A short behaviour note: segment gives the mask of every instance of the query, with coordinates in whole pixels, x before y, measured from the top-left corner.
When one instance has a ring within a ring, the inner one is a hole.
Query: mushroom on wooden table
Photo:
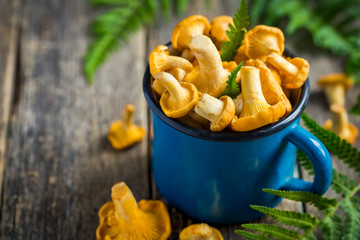
[[[353,83],[353,81],[347,74],[343,73],[332,73],[334,74],[329,74],[321,76],[317,81],[318,85],[322,87],[325,93],[329,107],[333,104],[338,104],[345,105],[345,92],[352,87]]]
[[[134,125],[134,117],[135,107],[131,104],[126,104],[121,120],[112,123],[108,134],[108,139],[112,145],[116,149],[123,149],[128,147],[142,140],[147,132],[140,126]]]
[[[103,205],[99,211],[100,224],[96,232],[96,240],[103,240],[130,239],[135,240],[166,240],[169,236],[171,232],[171,227],[169,215],[166,206],[160,200],[141,200],[138,204],[128,186],[123,182],[115,184],[112,188],[112,201]]]
[[[201,223],[199,224],[193,224],[185,228],[181,231],[179,236],[179,240],[223,240],[223,237],[219,231],[215,228],[209,226],[209,225],[205,223]]]

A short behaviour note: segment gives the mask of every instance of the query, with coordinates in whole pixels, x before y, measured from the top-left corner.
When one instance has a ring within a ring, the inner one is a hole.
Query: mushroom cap
[[[245,117],[241,117],[239,118],[236,116],[233,118],[230,126],[233,130],[237,131],[242,132],[253,130],[271,123],[275,122],[281,118],[285,113],[286,110],[284,105],[280,102],[277,103],[277,104],[269,107],[262,111],[261,111],[254,115]]]
[[[179,236],[179,240],[195,240],[199,239],[204,240],[223,240],[223,238],[220,232],[215,228],[211,227],[204,223],[200,223],[202,224],[192,224],[185,228],[181,231]]]
[[[265,60],[267,55],[271,53],[276,53],[282,55],[284,48],[284,34],[279,28],[262,25],[257,25],[252,29],[248,31],[245,35],[243,44],[245,49],[245,53],[249,58]]]
[[[164,45],[159,45],[150,53],[149,58],[149,62],[150,72],[153,77],[158,73],[164,71],[166,71],[173,68],[178,67],[182,69],[187,72],[190,72],[193,68],[192,63],[187,60],[181,57],[175,56],[170,56],[168,51],[168,47]]]
[[[220,100],[224,103],[224,107],[222,112],[215,122],[211,122],[210,125],[210,130],[216,132],[222,131],[225,128],[230,125],[231,122],[235,114],[235,106],[234,101],[230,97],[225,95],[225,96],[220,97],[219,100]]]
[[[144,137],[146,133],[145,129],[132,123],[132,116],[131,118],[130,116],[131,120],[124,120],[116,121],[112,123],[108,134],[108,139],[111,143],[114,148],[120,150],[128,147],[142,140]],[[125,108],[124,115],[127,114],[132,114],[135,110],[134,106],[130,104],[127,104]]]
[[[170,218],[166,206],[161,201],[155,200],[142,200],[138,203],[137,203],[130,190],[123,181],[114,185],[112,189],[112,195],[113,201],[107,203],[102,206],[99,212],[100,224],[96,232],[96,236],[97,240],[127,239],[156,240],[166,240],[169,236],[171,231]],[[118,211],[124,210],[126,213]],[[126,215],[124,219],[122,215]]]
[[[205,17],[201,15],[194,15],[187,18],[186,18],[179,22],[175,27],[172,34],[171,40],[174,47],[175,48],[179,50],[183,50],[185,48],[189,48],[190,43],[193,36],[201,34],[202,35],[208,35],[211,28],[211,26],[209,20]]]
[[[164,72],[156,74],[155,79],[159,80],[167,90],[162,94],[159,102],[161,107],[163,111],[166,116],[174,118],[178,118],[182,117],[186,115],[193,109],[197,102],[199,98],[199,94],[197,88],[193,84],[185,82],[178,82],[171,74]]]
[[[216,46],[219,48],[222,42],[227,41],[229,41],[229,39],[226,33],[227,30],[230,30],[229,25],[230,24],[234,24],[233,22],[233,18],[229,16],[223,15],[221,16],[219,16],[213,19],[211,23],[211,29],[210,33],[213,38],[215,38],[216,42]]]
[[[304,83],[308,77],[310,68],[308,61],[302,58],[294,58],[289,61],[289,62],[298,68],[298,72],[295,76],[289,75],[287,75],[285,71],[283,73],[285,77],[282,81],[282,86],[289,89],[296,89],[301,87]]]
[[[324,75],[319,78],[317,84],[323,87],[324,87],[328,85],[337,84],[343,85],[345,90],[347,90],[353,86],[353,81],[351,77],[344,73],[334,73],[330,74]]]

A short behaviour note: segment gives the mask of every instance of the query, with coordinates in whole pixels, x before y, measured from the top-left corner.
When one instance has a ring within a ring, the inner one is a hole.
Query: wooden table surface
[[[157,45],[168,42],[174,25],[184,17],[172,17],[166,21],[159,20],[155,27],[144,29],[131,36],[131,40],[112,56],[95,76],[95,84],[88,86],[82,72],[82,60],[91,38],[88,33],[91,19],[100,12],[90,6],[86,0],[0,0],[0,168],[1,208],[1,238],[6,239],[94,239],[98,221],[98,211],[102,204],[110,200],[110,189],[113,184],[120,181],[126,182],[137,199],[161,199],[152,180],[150,168],[149,139],[145,140],[133,147],[123,151],[114,150],[106,138],[111,122],[119,118],[126,103],[133,103],[136,107],[136,123],[149,130],[149,111],[142,92],[142,79],[149,52]],[[330,117],[324,95],[316,85],[316,79],[322,74],[343,71],[342,60],[314,46],[308,33],[301,32],[286,40],[286,46],[296,54],[310,61],[311,98],[305,112],[322,124]],[[210,19],[219,15],[233,15],[240,1],[212,0],[212,8],[206,8],[204,1],[194,1],[185,15],[202,14]],[[181,229],[195,221],[169,206],[172,224],[172,234],[170,239],[176,239]],[[278,208],[317,213],[310,208],[288,201],[283,201]],[[242,239],[233,232],[239,225],[229,226],[218,226],[225,239]],[[356,175],[333,157],[333,167],[350,176]],[[353,88],[347,95],[347,109],[354,104],[359,88]],[[350,116],[350,121],[360,127],[360,117]],[[260,218],[260,222],[271,222],[270,218]],[[307,180],[306,174],[300,174]],[[355,146],[360,147],[359,140]]]

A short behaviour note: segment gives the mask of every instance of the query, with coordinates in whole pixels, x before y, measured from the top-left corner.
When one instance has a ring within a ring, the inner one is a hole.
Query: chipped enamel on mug
[[[332,164],[330,156],[324,145],[314,136],[299,125],[301,114],[304,110],[309,98],[309,78],[299,90],[292,91],[292,97],[291,101],[293,108],[289,114],[276,122],[248,132],[236,132],[229,130],[214,132],[204,129],[197,129],[184,124],[177,120],[167,117],[162,111],[156,97],[151,88],[151,74],[147,66],[143,81],[143,91],[148,104],[152,112],[153,122],[152,157],[152,170],[157,188],[166,201],[172,206],[194,218],[202,221],[211,223],[230,224],[248,222],[261,216],[262,214],[250,208],[250,205],[261,205],[271,207],[277,206],[281,200],[279,197],[263,192],[263,188],[307,191],[319,194],[324,194],[330,186],[332,175]],[[296,154],[297,148],[304,152],[309,158],[313,164],[315,175],[313,182],[309,182],[293,177],[296,160]],[[294,57],[286,49],[284,55]]]

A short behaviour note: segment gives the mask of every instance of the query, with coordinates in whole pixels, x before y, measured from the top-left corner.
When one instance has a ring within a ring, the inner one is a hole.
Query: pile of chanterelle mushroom
[[[280,29],[262,25],[257,26],[247,32],[234,60],[230,62],[222,62],[219,50],[222,42],[229,40],[226,34],[229,23],[233,24],[231,16],[219,16],[210,22],[205,16],[195,15],[187,18],[178,23],[174,29],[171,40],[173,46],[169,48],[164,45],[157,46],[151,53],[149,57],[150,72],[153,78],[152,87],[159,100],[161,108],[166,116],[176,118],[185,123],[194,127],[203,128],[218,132],[228,127],[233,130],[241,132],[253,130],[274,122],[290,112],[292,108],[289,98],[290,90],[300,88],[307,79],[309,71],[309,64],[305,59],[299,58],[291,59],[283,56],[284,48],[284,35]],[[241,88],[241,92],[234,100],[227,95],[221,96],[227,85],[228,76],[237,66],[241,61],[245,61],[236,79]]]

